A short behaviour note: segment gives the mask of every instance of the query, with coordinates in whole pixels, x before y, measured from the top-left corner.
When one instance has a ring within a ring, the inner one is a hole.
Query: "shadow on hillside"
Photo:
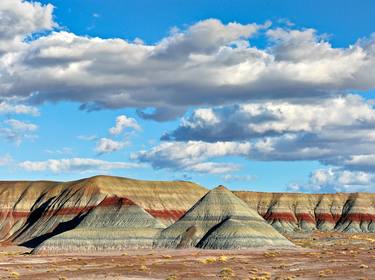
[[[86,213],[76,217],[69,221],[60,223],[52,232],[44,234],[27,241],[20,244],[18,245],[34,249],[46,240],[54,236],[64,232],[67,231],[71,230],[78,226],[85,217],[90,211]]]
[[[18,232],[13,239],[13,241],[20,237],[21,236],[25,233],[31,228],[32,228],[35,223],[40,219],[48,208],[51,202],[55,197],[51,197],[37,208],[33,210],[32,211],[26,221],[24,226]],[[33,209],[34,207],[34,206],[38,204],[41,199],[45,196],[43,194],[34,204]]]

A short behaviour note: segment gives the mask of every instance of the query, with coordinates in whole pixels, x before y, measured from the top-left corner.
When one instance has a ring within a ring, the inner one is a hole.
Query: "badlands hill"
[[[165,226],[159,221],[129,199],[113,197],[104,199],[100,204],[87,213],[80,223],[73,229],[54,236],[48,239],[40,246],[36,247],[35,251],[65,251],[69,252],[80,251],[92,251],[119,250],[129,248],[148,248],[152,247],[153,241],[159,233]]]
[[[233,192],[220,188],[207,194],[208,190],[194,183],[181,181],[172,181],[168,182],[135,180],[124,178],[105,176],[94,177],[70,182],[57,182],[43,181],[35,182],[17,181],[0,182],[0,243],[22,245],[42,250],[47,247],[52,250],[63,247],[70,248],[79,246],[96,250],[112,248],[163,246],[163,238],[176,238],[173,247],[190,245],[203,248],[242,248],[254,244],[280,244],[286,241],[273,228],[280,232],[307,231],[313,230],[355,232],[375,232],[375,194],[362,193],[348,194],[321,194],[317,195],[290,193]],[[219,207],[206,206],[212,204],[219,203]],[[269,243],[275,237],[279,242]],[[226,203],[221,205],[220,198]],[[185,236],[196,236],[190,239]],[[274,227],[268,226],[266,221]]]
[[[100,205],[103,201],[117,197],[126,200],[130,200],[158,220],[165,227],[179,218],[202,196],[206,193],[206,189],[194,183],[177,181],[168,182],[133,180],[124,178],[105,176],[98,176],[67,183],[43,181],[38,182],[14,181],[0,182],[0,243],[10,243],[34,247],[49,238],[55,235],[77,227],[85,218],[88,213]]]
[[[375,232],[375,193],[347,193],[325,194],[278,193],[245,192],[233,192],[251,207],[256,210],[269,223],[281,232],[291,232],[300,230],[307,231],[315,230],[328,231],[357,232]]]
[[[156,247],[169,248],[176,248],[195,247],[209,249],[242,249],[254,247],[277,246],[294,246],[289,241],[263,219],[259,214],[222,185],[208,192],[202,199],[201,199],[178,221],[162,231],[160,235],[155,242]]]

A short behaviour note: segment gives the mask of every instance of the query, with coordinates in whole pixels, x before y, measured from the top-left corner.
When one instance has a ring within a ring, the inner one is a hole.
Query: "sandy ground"
[[[27,254],[26,248],[12,247],[0,247],[0,279],[7,279],[121,279],[130,279],[134,280],[147,279],[277,279],[375,279],[375,234],[361,234],[315,233],[307,235],[301,234],[289,238],[301,247],[294,249],[262,249],[234,251],[173,250],[143,250],[131,251],[84,254],[34,255]]]

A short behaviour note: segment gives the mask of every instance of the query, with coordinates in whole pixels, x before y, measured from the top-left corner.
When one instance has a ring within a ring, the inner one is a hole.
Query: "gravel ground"
[[[298,234],[287,237],[301,247],[294,249],[260,249],[235,251],[193,250],[139,250],[133,251],[77,254],[33,255],[28,254],[26,248],[14,247],[0,247],[0,279],[7,279],[117,279],[127,279],[131,280],[150,279],[265,279],[375,279],[375,234],[313,233],[315,234]]]

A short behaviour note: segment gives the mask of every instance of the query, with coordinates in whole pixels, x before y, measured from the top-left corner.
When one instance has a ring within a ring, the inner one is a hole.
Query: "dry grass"
[[[226,268],[222,268],[219,275],[221,277],[219,278],[225,279],[229,279],[235,276],[235,273],[233,269],[229,267],[224,267]]]
[[[253,276],[248,279],[253,280],[268,280],[270,279],[262,276]]]
[[[349,237],[350,239],[357,240],[364,240],[370,242],[375,242],[375,238],[370,237],[362,235],[351,235],[353,236]]]
[[[170,255],[163,255],[162,257],[165,259],[170,259],[173,257]]]
[[[330,269],[326,269],[319,272],[319,277],[326,277],[332,274],[334,272]]]
[[[141,265],[139,270],[144,271],[144,272],[149,270],[149,268],[145,265]]]
[[[208,257],[210,258],[201,259],[200,262],[204,264],[208,264],[215,263],[217,260],[217,258],[213,257]]]
[[[264,253],[264,257],[269,258],[271,258],[276,257],[280,255],[280,252],[276,251],[269,251]]]
[[[10,277],[13,278],[14,278],[18,279],[20,276],[21,275],[17,272],[14,271],[10,273]]]
[[[230,258],[228,256],[222,255],[223,256],[215,257],[210,257],[203,259],[202,259],[198,262],[205,264],[210,264],[218,262],[224,263],[228,261]]]
[[[219,257],[218,260],[220,262],[227,262],[228,258],[227,256],[223,255]]]

